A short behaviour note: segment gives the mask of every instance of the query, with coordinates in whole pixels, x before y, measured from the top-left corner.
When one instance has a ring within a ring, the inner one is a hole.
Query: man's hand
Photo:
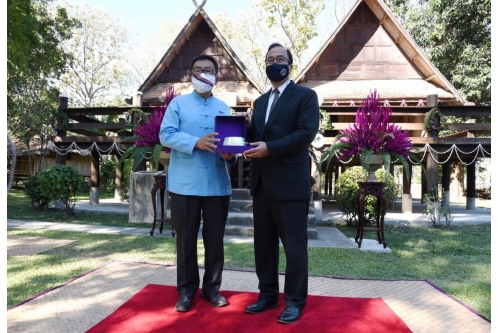
[[[205,135],[198,140],[195,146],[195,148],[202,150],[206,150],[211,152],[213,153],[217,147],[214,143],[218,142],[221,140],[217,138],[212,137],[218,135],[218,133],[216,132],[212,132]]]
[[[249,158],[261,158],[269,155],[269,152],[267,148],[267,144],[264,142],[255,142],[249,144],[255,147],[253,148],[248,150],[244,152],[243,151],[243,156]]]

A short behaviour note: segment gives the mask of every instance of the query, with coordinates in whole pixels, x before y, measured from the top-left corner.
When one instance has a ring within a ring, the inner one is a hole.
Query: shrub
[[[358,206],[357,201],[357,194],[359,187],[358,182],[364,182],[368,173],[363,167],[359,166],[349,168],[340,175],[336,183],[336,201],[340,210],[344,215],[343,217],[348,226],[354,226],[357,222],[357,210]],[[386,210],[393,209],[397,196],[397,189],[393,176],[389,174],[386,183],[384,190],[387,199]],[[371,195],[365,198],[365,220],[372,223],[376,215],[376,206],[377,198]],[[383,182],[385,177],[385,170],[382,168],[376,171],[376,177],[378,181]]]
[[[41,187],[41,191],[42,195],[49,197],[52,202],[55,202],[59,200],[64,204],[66,212],[70,215],[74,215],[75,197],[75,192],[80,189],[83,183],[83,178],[74,167],[66,165],[56,165],[48,169],[41,171],[37,176],[39,182]]]
[[[41,186],[37,176],[31,174],[28,179],[24,181],[24,192],[26,197],[30,199],[30,205],[35,208],[39,210],[47,210],[50,203],[50,197],[43,194]]]
[[[434,227],[443,226],[449,228],[453,219],[451,215],[451,210],[449,204],[445,204],[444,197],[450,193],[444,190],[440,196],[438,189],[435,185],[429,193],[424,194],[424,199],[426,207],[423,212],[432,223]],[[444,218],[444,223],[441,223],[441,218]]]

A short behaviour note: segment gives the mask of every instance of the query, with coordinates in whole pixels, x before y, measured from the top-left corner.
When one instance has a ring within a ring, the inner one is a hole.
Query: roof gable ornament
[[[193,0],[193,2],[196,8],[199,9],[200,9],[206,4],[207,0],[203,0],[201,5],[199,7],[196,0]]]

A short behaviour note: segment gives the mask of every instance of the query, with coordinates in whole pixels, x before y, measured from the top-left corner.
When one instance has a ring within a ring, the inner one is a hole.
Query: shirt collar
[[[279,90],[280,94],[281,95],[287,86],[290,82],[291,80],[289,79],[279,87],[277,89]],[[270,90],[273,91],[275,88],[274,87]]]

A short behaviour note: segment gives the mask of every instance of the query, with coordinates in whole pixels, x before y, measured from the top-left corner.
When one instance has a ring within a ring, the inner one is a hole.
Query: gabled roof
[[[412,38],[405,30],[382,0],[358,0],[335,31],[309,63],[297,76],[295,80],[298,84],[313,88],[323,97],[325,103],[340,101],[360,101],[376,88],[382,99],[413,101],[425,100],[427,95],[438,93],[439,100],[445,104],[462,105],[468,103],[424,54]]]
[[[143,103],[154,103],[163,102],[166,90],[173,84],[177,93],[186,93],[192,91],[190,70],[189,66],[193,58],[202,53],[214,56],[219,66],[219,82],[214,89],[214,95],[225,92],[236,93],[238,104],[250,103],[262,94],[263,89],[240,60],[200,5],[196,10],[150,75],[138,90],[143,92]]]

